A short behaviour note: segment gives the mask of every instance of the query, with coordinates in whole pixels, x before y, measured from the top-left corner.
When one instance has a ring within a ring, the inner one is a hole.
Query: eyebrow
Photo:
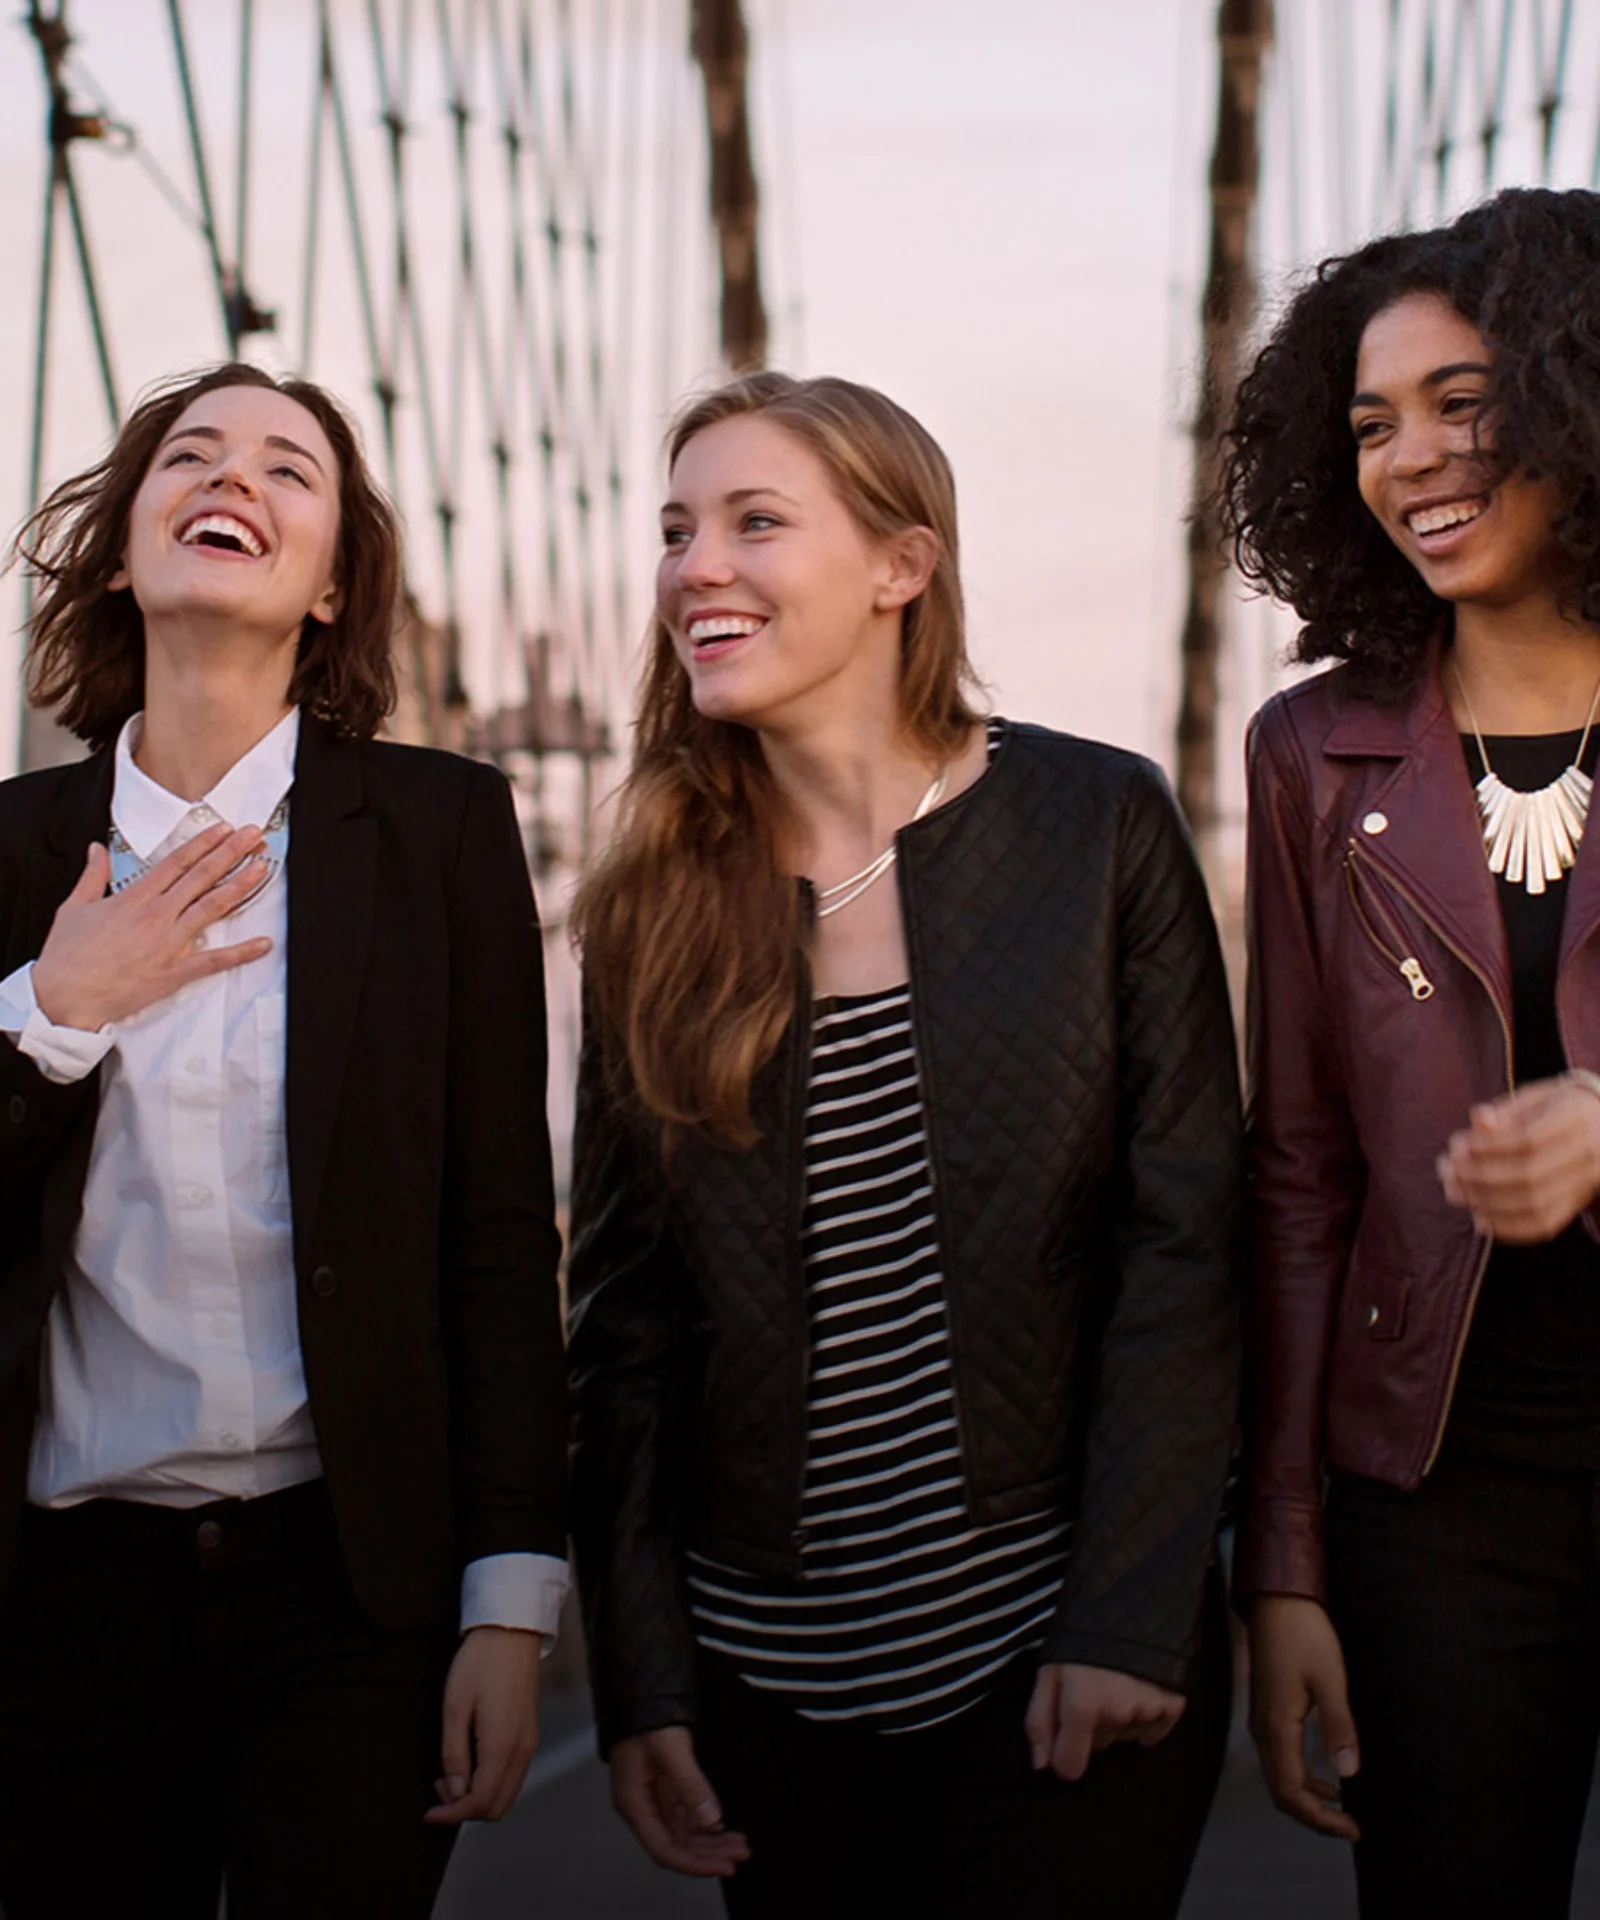
[[[1489,375],[1493,369],[1486,363],[1462,361],[1444,365],[1429,372],[1420,383],[1423,388],[1431,388],[1461,374]],[[1384,404],[1384,397],[1374,392],[1359,392],[1352,396],[1347,409],[1352,411],[1358,407]]]
[[[322,463],[311,451],[290,439],[280,435],[267,435],[264,442],[267,446],[293,453],[308,460],[319,472],[323,472]],[[180,438],[199,437],[219,444],[224,437],[220,429],[205,425],[196,425],[176,430],[168,436],[163,447]]]
[[[733,489],[723,497],[723,504],[733,505],[741,503],[753,497],[766,495],[796,507],[800,504],[777,487],[763,485]],[[689,509],[682,503],[674,500],[665,502],[661,509],[661,513],[686,513]]]

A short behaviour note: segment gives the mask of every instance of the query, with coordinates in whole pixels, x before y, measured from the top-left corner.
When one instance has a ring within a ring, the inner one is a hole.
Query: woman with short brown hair
[[[426,1916],[460,1822],[506,1811],[536,1739],[540,1636],[553,1632],[564,1579],[562,1401],[539,934],[509,790],[493,768],[373,739],[388,706],[400,567],[396,527],[338,404],[311,384],[231,365],[169,384],[136,409],[105,460],[48,498],[21,541],[40,588],[30,637],[30,690],[94,750],[86,760],[0,784],[0,1798],[0,1898],[8,1920],[214,1920],[223,1888],[233,1920]]]

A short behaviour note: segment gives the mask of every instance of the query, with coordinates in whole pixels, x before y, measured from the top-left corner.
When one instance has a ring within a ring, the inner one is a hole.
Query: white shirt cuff
[[[571,1579],[567,1561],[545,1554],[515,1552],[486,1556],[467,1565],[462,1576],[460,1629],[464,1633],[476,1626],[495,1626],[540,1633],[546,1654],[553,1648]]]
[[[10,1036],[22,1053],[33,1060],[47,1079],[62,1084],[77,1082],[93,1072],[115,1043],[114,1029],[108,1025],[92,1032],[54,1025],[39,1008],[33,988],[33,962],[29,962],[0,982],[0,1031]]]

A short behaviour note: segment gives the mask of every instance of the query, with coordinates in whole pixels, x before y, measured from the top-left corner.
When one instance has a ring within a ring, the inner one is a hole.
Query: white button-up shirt
[[[30,1463],[28,1495],[34,1504],[62,1507],[100,1496],[185,1508],[223,1497],[252,1498],[320,1476],[299,1342],[285,1124],[287,881],[280,872],[245,906],[202,936],[208,947],[267,937],[273,946],[263,958],[209,977],[94,1035],[52,1025],[35,1003],[30,964],[0,983],[0,1028],[54,1080],[75,1081],[103,1062],[99,1108],[78,1234],[46,1327],[41,1406]],[[196,805],[166,792],[134,764],[140,719],[130,720],[116,747],[112,813],[117,829],[139,860],[152,865],[216,823],[265,825],[292,785],[300,716],[290,712]],[[540,1554],[499,1554],[472,1563],[463,1580],[462,1627],[495,1623],[553,1635],[568,1576],[565,1562]]]

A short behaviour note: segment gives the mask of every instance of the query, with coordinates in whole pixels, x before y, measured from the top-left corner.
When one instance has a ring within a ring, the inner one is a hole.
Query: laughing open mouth
[[[184,528],[178,543],[185,546],[202,546],[245,554],[250,557],[260,557],[264,551],[263,543],[249,526],[232,515],[220,513],[210,513],[198,517]]]

